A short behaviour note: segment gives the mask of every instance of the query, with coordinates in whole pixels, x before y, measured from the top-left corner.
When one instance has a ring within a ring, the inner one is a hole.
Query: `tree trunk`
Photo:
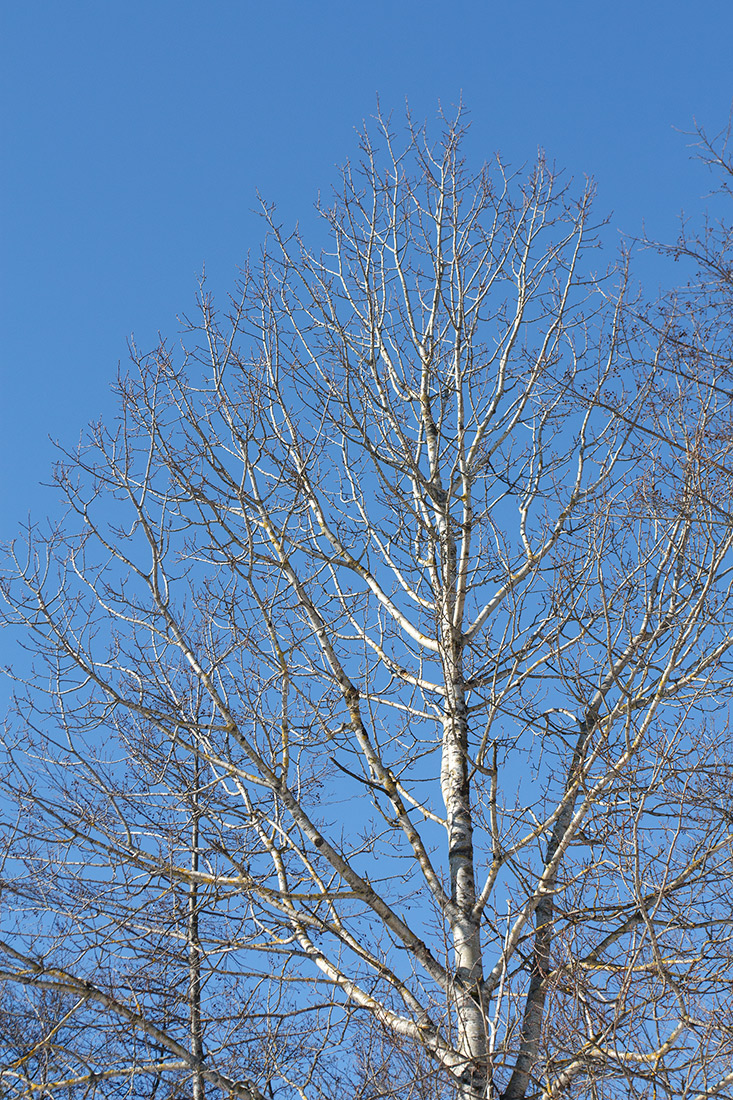
[[[476,898],[473,831],[468,770],[468,725],[460,641],[454,641],[445,659],[447,694],[444,722],[441,779],[447,821],[450,887],[451,899],[459,911],[451,927],[457,981],[455,995],[458,1024],[458,1049],[467,1059],[460,1090],[461,1100],[483,1100],[488,1096],[487,1035],[482,1001],[483,967],[479,925],[473,914]]]
[[[188,914],[189,1006],[191,1052],[197,1063],[192,1080],[192,1100],[204,1100],[205,1095],[204,1079],[200,1068],[203,1064],[203,1049],[201,1007],[201,950],[198,925],[198,887],[192,879],[188,894]],[[199,808],[198,804],[199,786],[199,759],[197,753],[194,759],[194,787],[191,835],[191,870],[196,874],[199,869]]]

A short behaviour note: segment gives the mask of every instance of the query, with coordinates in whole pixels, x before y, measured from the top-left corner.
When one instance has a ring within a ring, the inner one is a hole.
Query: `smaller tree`
[[[8,736],[5,788],[15,796],[3,877],[4,1096],[206,1096],[458,1100],[724,1096],[732,1084],[733,1038],[727,884],[732,870],[727,717],[733,626],[730,391],[724,266],[697,295],[689,288],[650,320],[628,305],[626,264],[599,278],[589,268],[602,228],[592,220],[590,187],[575,196],[541,159],[527,178],[510,175],[500,163],[468,173],[457,119],[435,147],[413,126],[403,148],[381,120],[324,216],[331,242],[323,255],[284,235],[269,211],[269,249],[223,318],[204,291],[181,358],[162,345],[119,382],[120,418],[111,431],[100,425],[56,473],[71,510],[65,523],[13,550],[15,577],[4,585],[8,622],[21,627],[35,657]]]

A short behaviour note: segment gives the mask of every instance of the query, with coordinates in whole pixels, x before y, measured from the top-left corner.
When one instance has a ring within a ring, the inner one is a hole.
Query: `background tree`
[[[460,160],[460,119],[434,148],[417,127],[400,146],[381,120],[323,215],[330,241],[322,254],[283,234],[269,210],[269,249],[223,318],[204,291],[182,355],[162,346],[119,382],[120,420],[110,431],[100,425],[56,473],[71,508],[67,522],[14,548],[15,577],[5,585],[8,621],[20,625],[35,657],[8,733],[5,785],[14,795],[3,874],[3,1095],[154,1096],[490,1098],[730,1095],[733,1054],[728,889],[732,858],[727,727],[733,600],[728,362],[716,354],[728,332],[713,299],[685,298],[667,307],[651,327],[626,302],[626,266],[597,277],[588,261],[600,243],[588,188],[576,196],[541,158],[527,179],[495,163],[472,175]]]

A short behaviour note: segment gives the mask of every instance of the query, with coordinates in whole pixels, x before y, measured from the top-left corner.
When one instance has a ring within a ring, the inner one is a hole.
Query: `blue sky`
[[[572,176],[595,175],[599,185],[599,210],[613,214],[614,229],[633,235],[642,229],[669,240],[681,207],[698,214],[709,179],[689,158],[687,131],[695,117],[713,131],[725,123],[733,95],[733,4],[728,0],[579,2],[465,0],[273,1],[255,4],[242,0],[27,0],[1,5],[0,79],[3,83],[2,139],[2,399],[0,413],[0,539],[11,538],[29,511],[37,520],[57,510],[53,492],[40,487],[54,461],[49,435],[72,446],[88,420],[113,413],[108,388],[132,331],[143,350],[154,344],[157,331],[175,337],[178,313],[190,309],[203,265],[215,292],[224,295],[249,250],[256,254],[263,229],[254,211],[257,190],[278,204],[285,225],[298,219],[307,236],[317,192],[336,181],[336,165],[355,153],[354,127],[374,110],[377,92],[385,108],[401,112],[406,97],[417,118],[434,118],[438,101],[451,105],[462,96],[473,120],[468,152],[477,162],[498,150],[515,165],[532,158],[539,144]],[[646,261],[646,278],[666,278]]]

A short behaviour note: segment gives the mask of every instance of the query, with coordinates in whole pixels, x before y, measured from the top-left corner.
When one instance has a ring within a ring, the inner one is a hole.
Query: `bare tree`
[[[720,353],[726,331],[713,302],[679,298],[648,325],[627,302],[626,264],[595,275],[601,226],[592,220],[590,186],[577,196],[541,158],[526,179],[496,162],[471,175],[461,159],[459,118],[433,147],[418,127],[401,146],[381,120],[324,215],[329,245],[317,255],[267,212],[269,249],[223,317],[203,290],[181,354],[162,346],[119,382],[120,418],[110,430],[100,425],[56,473],[71,510],[65,523],[14,548],[14,576],[4,586],[8,615],[33,653],[7,734],[4,901],[1,1092],[5,1096],[327,1098],[723,1097],[733,1095],[733,1017],[729,890],[733,812],[727,714],[733,622],[729,364]]]

